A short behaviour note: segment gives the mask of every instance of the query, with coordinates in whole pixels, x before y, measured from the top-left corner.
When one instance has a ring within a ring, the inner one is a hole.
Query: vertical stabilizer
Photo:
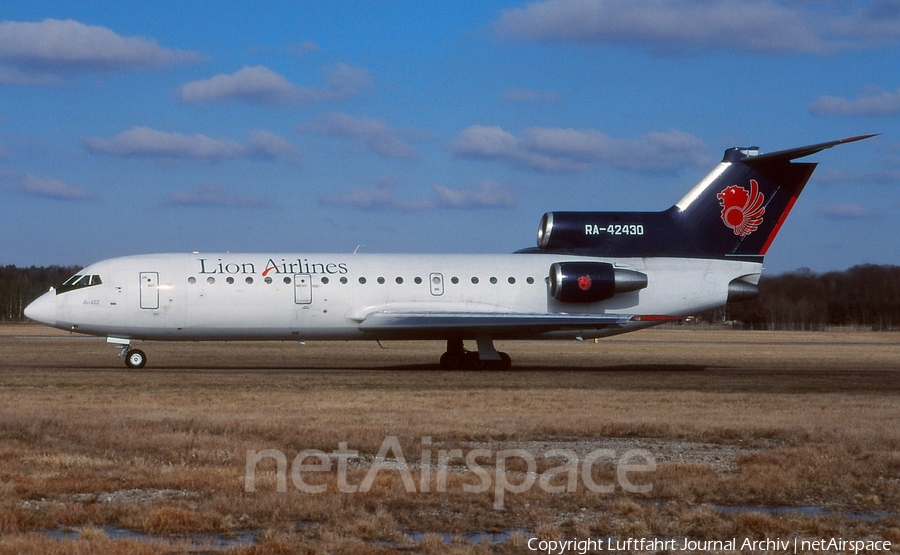
[[[816,167],[816,163],[799,163],[794,160],[840,144],[861,140],[873,136],[867,135],[760,155],[757,148],[734,148],[726,150],[722,161],[714,170],[668,211],[678,232],[688,249],[698,255],[717,256],[764,256],[800,194]]]
[[[549,212],[544,215],[538,228],[537,249],[526,249],[519,252],[549,252],[593,256],[737,258],[761,261],[816,167],[815,163],[793,161],[837,145],[865,139],[875,135],[865,135],[760,155],[758,147],[727,149],[720,163],[671,208],[662,212]]]

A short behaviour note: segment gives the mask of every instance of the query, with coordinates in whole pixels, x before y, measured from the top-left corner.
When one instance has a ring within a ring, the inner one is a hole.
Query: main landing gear
[[[498,351],[494,348],[492,338],[480,336],[476,339],[479,351],[470,351],[466,350],[462,339],[447,339],[447,350],[440,358],[440,365],[442,369],[452,370],[465,369],[487,369],[506,370],[511,367],[511,358],[507,353]]]
[[[139,369],[145,366],[147,359],[146,354],[142,351],[138,349],[130,349],[130,339],[124,339],[109,337],[106,342],[114,344],[120,349],[119,358],[123,358],[127,367],[131,369]]]

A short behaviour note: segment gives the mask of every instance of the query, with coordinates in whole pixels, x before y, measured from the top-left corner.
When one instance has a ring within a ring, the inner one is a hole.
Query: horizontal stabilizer
[[[740,160],[748,165],[756,165],[760,163],[774,161],[772,160],[788,161],[807,156],[838,145],[859,141],[879,135],[878,133],[858,136],[800,147],[763,154],[746,156]]]

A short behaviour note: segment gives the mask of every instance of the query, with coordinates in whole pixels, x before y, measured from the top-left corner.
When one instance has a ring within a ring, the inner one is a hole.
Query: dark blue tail
[[[671,208],[662,212],[548,212],[542,219],[538,232],[538,247],[524,252],[556,252],[576,255],[628,257],[665,256],[760,260],[765,254],[815,168],[816,163],[797,163],[792,161],[831,147],[875,136],[866,135],[760,155],[757,147],[726,149],[722,162]]]

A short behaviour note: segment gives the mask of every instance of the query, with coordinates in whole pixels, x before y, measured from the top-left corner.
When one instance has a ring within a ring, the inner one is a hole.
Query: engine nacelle
[[[662,221],[667,217],[662,213],[630,212],[547,212],[542,217],[537,234],[537,247],[542,250],[590,249],[600,252],[610,249],[624,248],[633,251],[646,250],[650,231],[668,229],[671,223]],[[658,235],[654,241],[659,241]]]
[[[636,271],[614,268],[612,264],[597,262],[558,262],[552,264],[550,268],[550,295],[558,301],[569,303],[590,303],[612,298],[615,294],[635,291],[647,287],[647,275]]]
[[[581,229],[586,218],[583,214],[559,213],[547,212],[542,217],[537,234],[537,246],[542,249],[546,249],[563,246],[568,247],[578,243],[582,237]]]

